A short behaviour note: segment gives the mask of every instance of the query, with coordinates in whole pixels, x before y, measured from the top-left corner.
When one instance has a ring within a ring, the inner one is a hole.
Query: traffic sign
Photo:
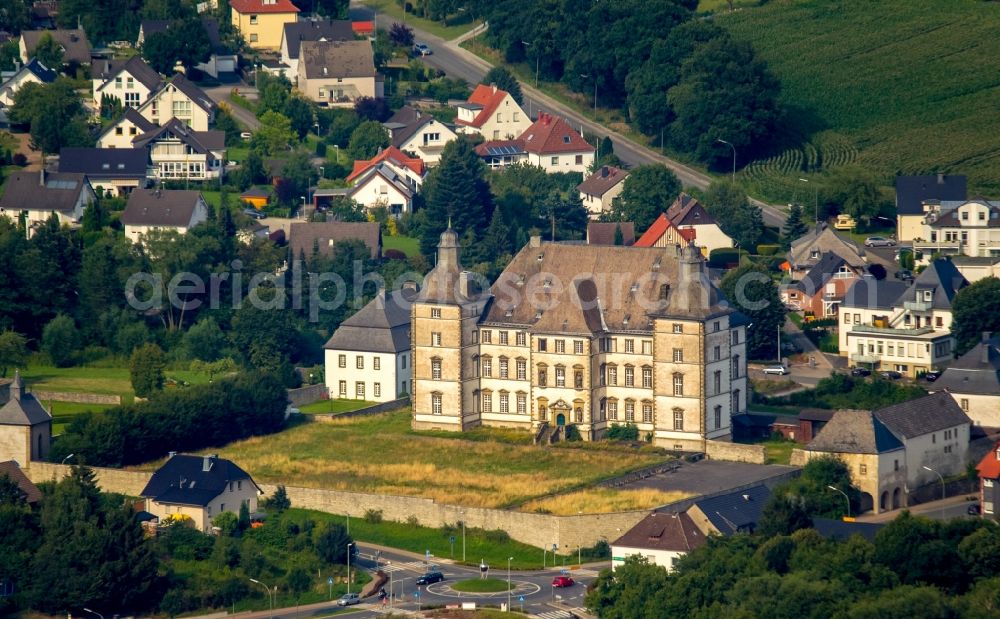
[[[518,601],[522,603],[526,600],[522,594],[520,597],[519,595]]]
[[[332,585],[333,583],[333,579],[334,578],[330,577],[328,579],[328,585]]]

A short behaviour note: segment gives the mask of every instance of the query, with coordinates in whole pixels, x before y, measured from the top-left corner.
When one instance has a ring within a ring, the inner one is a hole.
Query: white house
[[[27,228],[27,235],[31,236],[35,227],[47,221],[54,213],[61,224],[72,225],[78,224],[82,218],[85,208],[97,198],[86,175],[81,173],[52,173],[44,170],[36,171],[21,170],[14,173],[7,179],[0,202],[0,215],[4,215],[16,221],[23,215]]]
[[[935,201],[931,203],[924,203],[925,212],[916,236],[913,241],[913,248],[925,256],[936,254],[957,256],[961,255],[979,257],[1000,257],[1000,201],[991,201],[980,199],[955,201]]]
[[[196,131],[207,131],[214,120],[216,105],[207,94],[185,77],[177,73],[170,82],[164,84],[156,91],[137,109],[142,116],[154,124],[165,124],[172,118],[176,118]]]
[[[159,88],[162,82],[161,76],[138,56],[134,56],[125,61],[113,60],[96,60],[92,67],[92,80],[93,104],[96,112],[100,112],[102,100],[106,96],[117,100],[125,108],[138,108]]]
[[[893,370],[915,378],[919,373],[938,369],[953,359],[954,339],[951,333],[952,312],[951,303],[956,293],[968,283],[949,260],[935,260],[900,294],[901,283],[863,277],[851,287],[840,306],[838,335],[840,356],[848,357],[852,365],[859,365],[884,370]],[[898,296],[890,301],[893,294]]]
[[[990,337],[991,333],[984,333],[979,343],[965,354],[953,362],[933,385],[935,392],[940,390],[948,393],[971,419],[974,425],[991,428],[1000,428],[1000,337]]]
[[[385,163],[380,163],[375,167],[368,170],[357,178],[352,189],[347,192],[346,196],[369,210],[381,207],[387,208],[390,214],[397,217],[405,213],[412,212],[414,191],[407,183],[404,177],[397,173]]]
[[[381,402],[393,400],[411,391],[412,363],[410,352],[410,307],[415,291],[401,290],[387,293],[383,290],[363,308],[342,323],[325,346],[325,381],[331,398],[367,400]]]
[[[158,125],[146,119],[134,109],[128,108],[119,120],[107,126],[97,139],[97,148],[110,148],[129,149],[133,148],[133,141],[140,136],[156,129]]]
[[[389,132],[392,146],[402,151],[413,153],[429,166],[435,166],[440,160],[441,153],[446,145],[457,138],[457,134],[448,126],[438,121],[431,115],[422,113],[418,110],[409,106],[405,106],[382,124]]]
[[[637,555],[646,558],[648,563],[661,566],[669,572],[673,571],[677,560],[696,548],[703,546],[706,542],[705,536],[686,513],[653,512],[611,544],[612,564],[613,571],[624,564],[626,558]]]
[[[602,214],[610,210],[612,205],[612,200],[619,195],[624,187],[624,182],[630,172],[614,166],[602,166],[601,168],[585,179],[582,183],[577,186],[583,205],[587,210],[591,218],[597,218]]]
[[[527,156],[527,162],[542,168],[548,173],[561,172],[576,172],[584,175],[594,164],[596,149],[590,144],[562,118],[542,112],[534,123],[519,136]]]
[[[92,48],[85,32],[81,27],[76,29],[36,30],[25,30],[21,32],[18,47],[21,60],[26,63],[30,61],[39,42],[46,36],[51,36],[60,46],[63,52],[63,63],[67,65],[74,63],[81,65],[90,64]]]
[[[57,71],[49,68],[36,59],[33,59],[26,64],[17,68],[13,75],[3,82],[0,86],[0,104],[7,106],[12,106],[14,102],[14,95],[27,83],[47,84],[53,82],[58,75]]]
[[[531,124],[531,120],[509,93],[492,85],[479,84],[475,89],[466,102],[458,104],[457,109],[456,126],[459,133],[482,135],[485,140],[496,140],[513,139],[525,132]]]
[[[671,229],[678,232],[681,237],[698,246],[704,256],[708,256],[710,252],[716,249],[734,247],[733,239],[723,232],[717,222],[696,199],[682,192],[662,217],[669,221],[669,227],[660,222],[656,222],[636,241],[636,245],[642,247],[662,246],[664,241],[668,243]]]
[[[157,516],[161,522],[170,517],[189,517],[198,531],[210,532],[213,518],[225,512],[238,513],[242,505],[246,504],[251,515],[257,511],[261,490],[248,473],[232,462],[213,455],[200,456],[171,453],[170,457],[152,476],[140,494],[145,500],[145,511]]]
[[[125,210],[122,214],[120,220],[124,227],[126,237],[135,243],[141,243],[144,236],[153,230],[174,230],[183,235],[192,227],[207,220],[209,207],[200,192],[192,190],[165,190],[156,189],[132,191]]]
[[[372,169],[384,164],[403,179],[406,184],[413,190],[418,190],[421,186],[427,171],[423,160],[417,157],[410,157],[394,146],[391,146],[380,151],[376,156],[369,160],[354,160],[353,169],[346,179],[347,183],[353,183],[360,177]]]
[[[173,118],[165,124],[135,138],[132,143],[132,147],[148,151],[151,164],[151,176],[161,180],[187,179],[196,180],[217,179],[224,173],[225,159],[225,133],[217,130],[203,131],[193,130],[177,119]]]

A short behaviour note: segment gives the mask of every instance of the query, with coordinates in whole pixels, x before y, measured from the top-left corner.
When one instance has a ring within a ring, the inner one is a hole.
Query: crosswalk
[[[576,576],[591,577],[596,577],[599,575],[599,571],[589,569],[579,569],[571,571],[571,574]]]
[[[408,570],[424,573],[429,569],[429,565],[422,561],[411,561],[409,562],[400,562],[387,565],[380,565],[381,570],[386,573],[399,572],[399,571]]]
[[[569,611],[561,610],[554,610],[541,613],[534,615],[537,619],[572,619],[573,615]]]

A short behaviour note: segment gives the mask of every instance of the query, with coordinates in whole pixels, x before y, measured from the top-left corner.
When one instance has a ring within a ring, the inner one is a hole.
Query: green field
[[[372,405],[374,402],[359,400],[332,399],[328,400],[323,400],[299,407],[299,410],[304,414],[334,414],[352,411]]]
[[[481,430],[475,441],[461,435],[415,432],[410,429],[410,411],[406,409],[381,415],[298,424],[278,434],[239,441],[212,451],[233,460],[263,482],[338,490],[425,497],[447,504],[488,507],[509,507],[556,492],[575,490],[667,459],[662,453],[628,448],[578,449],[563,446],[550,448],[512,442],[507,431],[501,430],[495,440],[488,437],[490,430]],[[576,510],[588,513],[605,511],[606,498],[598,505],[579,504]],[[647,508],[631,503],[625,505],[615,504],[618,509]],[[142,467],[156,469],[156,461]]]
[[[479,593],[491,593],[507,591],[509,588],[507,581],[495,578],[489,578],[485,579],[471,579],[455,582],[450,585],[453,590],[462,592]]]
[[[472,29],[473,25],[471,18],[453,18],[454,25],[446,26],[442,23],[417,17],[409,13],[404,17],[400,4],[395,0],[364,0],[363,4],[375,10],[377,15],[389,15],[400,21],[446,40],[453,39]],[[380,28],[390,29],[384,21],[380,20]]]
[[[758,7],[716,14],[715,21],[739,39],[749,41],[782,82],[783,101],[789,109],[786,124],[789,141],[804,138],[809,144],[788,150],[770,160],[750,165],[744,175],[749,186],[772,200],[807,200],[808,190],[798,179],[804,173],[819,173],[851,163],[876,171],[887,186],[897,171],[909,174],[942,171],[968,175],[970,193],[1000,194],[1000,145],[994,132],[998,78],[996,63],[1000,53],[1000,4],[970,0],[886,0],[876,3],[865,0],[774,0]]]
[[[382,240],[383,244],[383,250],[390,249],[395,249],[403,252],[409,257],[415,257],[420,255],[419,243],[419,239],[414,237],[398,236],[389,236],[385,235]]]
[[[113,408],[113,405],[105,404],[91,404],[64,402],[43,400],[43,404],[53,417],[53,426],[52,431],[55,436],[64,433],[66,428],[72,421],[74,417],[82,413],[89,412],[101,412]]]
[[[50,391],[81,392],[87,393],[119,395],[129,400],[133,395],[128,369],[124,367],[81,367],[59,368],[50,366],[32,365],[21,372],[27,386],[31,389]],[[167,370],[163,373],[168,380],[185,381],[191,384],[203,384],[208,382],[209,375],[185,370]]]

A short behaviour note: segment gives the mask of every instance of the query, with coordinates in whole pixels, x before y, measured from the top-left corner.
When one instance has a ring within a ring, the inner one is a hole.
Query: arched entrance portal
[[[884,511],[888,510],[889,506],[889,492],[885,491],[881,493],[879,507],[880,511]]]
[[[901,503],[901,489],[898,487],[896,487],[893,492],[892,501],[892,509],[898,509],[902,506]]]
[[[566,417],[564,413],[558,413],[556,417],[556,424],[559,426],[565,426],[566,424]]]

